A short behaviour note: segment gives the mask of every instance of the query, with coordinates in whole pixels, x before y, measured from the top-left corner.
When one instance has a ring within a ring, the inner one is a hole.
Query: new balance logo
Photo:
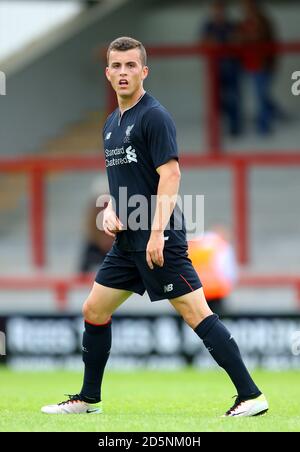
[[[111,136],[112,132],[110,132],[106,134],[105,139],[105,140],[109,140]]]
[[[173,291],[173,284],[167,284],[169,285],[165,285],[164,288],[164,293]]]
[[[132,146],[130,146],[125,149],[127,155],[127,159],[129,163],[133,162],[137,162],[137,157],[135,149],[132,148]]]

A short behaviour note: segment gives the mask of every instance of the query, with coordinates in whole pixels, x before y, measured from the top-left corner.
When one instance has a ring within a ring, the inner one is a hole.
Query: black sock
[[[111,321],[104,325],[95,325],[85,322],[85,330],[83,334],[82,351],[82,358],[85,365],[83,385],[79,395],[88,403],[95,403],[101,401],[101,385],[105,366],[109,357],[111,346]]]
[[[237,390],[238,396],[242,399],[252,398],[261,394],[260,391],[253,381],[242,359],[238,346],[228,330],[221,322],[216,314],[214,314],[205,318],[194,330],[199,337],[203,340],[205,346],[218,364],[221,367],[225,370],[231,379]]]

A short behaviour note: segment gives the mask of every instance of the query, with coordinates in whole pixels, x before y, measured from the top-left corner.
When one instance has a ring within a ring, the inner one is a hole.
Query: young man
[[[103,135],[107,170],[111,199],[104,213],[103,228],[108,235],[115,237],[115,241],[98,272],[95,283],[83,307],[85,326],[83,337],[83,360],[85,368],[83,385],[80,392],[60,404],[44,406],[41,411],[49,414],[100,413],[101,389],[102,378],[111,347],[111,315],[133,292],[142,294],[147,290],[152,302],[168,297],[170,302],[187,323],[202,340],[215,360],[228,374],[237,390],[237,397],[233,406],[226,412],[224,416],[253,416],[267,411],[268,403],[251,378],[243,362],[237,345],[231,335],[207,305],[199,279],[187,255],[187,245],[184,223],[180,229],[174,225],[183,216],[175,201],[179,186],[180,174],[174,124],[169,114],[154,97],[144,91],[143,82],[149,73],[146,64],[146,51],[141,43],[131,38],[121,37],[112,42],[107,51],[108,64],[106,75],[116,93],[119,107],[108,118],[104,126]],[[121,199],[119,187],[127,189],[127,200],[134,196],[143,196],[148,202],[140,216],[141,223],[147,216],[146,227],[137,229],[130,224],[131,203]],[[157,195],[153,216],[149,216],[152,195]]]

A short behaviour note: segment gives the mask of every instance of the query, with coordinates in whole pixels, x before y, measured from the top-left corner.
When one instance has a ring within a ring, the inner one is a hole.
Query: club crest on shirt
[[[135,124],[131,124],[133,125],[129,125],[126,130],[124,139],[124,143],[130,143],[130,135],[133,128]]]

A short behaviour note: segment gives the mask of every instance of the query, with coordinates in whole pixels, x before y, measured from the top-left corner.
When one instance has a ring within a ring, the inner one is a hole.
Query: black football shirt
[[[104,124],[103,133],[104,153],[110,192],[113,202],[113,206],[125,229],[117,233],[115,244],[121,249],[128,251],[142,251],[146,249],[151,231],[151,226],[155,211],[155,207],[159,178],[156,168],[166,163],[172,159],[178,160],[178,151],[176,139],[176,131],[174,123],[168,111],[150,94],[145,93],[136,104],[124,111],[121,117],[118,107],[108,118]],[[164,233],[166,247],[177,245],[186,246],[186,233],[183,214],[177,203]]]

